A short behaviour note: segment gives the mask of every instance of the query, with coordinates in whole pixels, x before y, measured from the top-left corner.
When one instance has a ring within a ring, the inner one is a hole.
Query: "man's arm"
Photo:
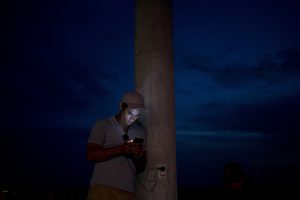
[[[117,146],[109,148],[104,148],[100,145],[95,143],[88,143],[87,150],[87,159],[90,161],[97,161],[95,162],[104,161],[110,159],[117,156],[121,154],[122,151],[121,146]]]
[[[94,161],[96,162],[108,160],[114,157],[122,155],[129,155],[134,153],[137,145],[133,143],[124,142],[122,145],[120,145],[108,148],[104,148],[100,145],[95,143],[88,143],[87,152],[87,159],[90,161]]]

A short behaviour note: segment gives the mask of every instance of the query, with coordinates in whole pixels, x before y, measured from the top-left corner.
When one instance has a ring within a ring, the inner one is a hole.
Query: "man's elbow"
[[[99,150],[100,149],[102,148],[98,145],[93,143],[89,143],[87,149],[87,153],[86,157],[88,161],[95,161],[96,159],[96,155]]]
[[[88,152],[86,157],[88,161],[95,161],[95,157],[92,153]]]

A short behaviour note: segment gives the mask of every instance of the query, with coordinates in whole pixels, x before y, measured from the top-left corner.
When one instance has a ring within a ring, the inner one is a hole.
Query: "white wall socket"
[[[161,179],[166,178],[167,174],[166,171],[167,173],[167,168],[165,164],[158,164],[158,170],[157,168],[158,175],[158,179]]]

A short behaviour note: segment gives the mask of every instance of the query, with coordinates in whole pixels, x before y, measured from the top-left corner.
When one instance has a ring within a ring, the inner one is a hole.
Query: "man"
[[[107,119],[97,121],[93,127],[90,135],[88,141],[87,156],[88,160],[94,162],[94,169],[88,194],[88,200],[136,200],[135,189],[135,178],[136,174],[142,171],[146,164],[146,152],[143,143],[137,143],[132,140],[136,138],[146,139],[145,130],[135,122],[142,113],[145,108],[144,103],[144,98],[137,92],[127,92],[123,97],[120,103],[120,111],[118,114]]]
[[[255,197],[255,189],[253,183],[250,179],[245,173],[242,166],[239,163],[235,162],[229,162],[224,165],[224,178],[225,188],[224,192],[225,192],[223,196],[227,199],[237,199],[235,200],[242,199],[244,200],[249,199],[258,199],[256,198]]]

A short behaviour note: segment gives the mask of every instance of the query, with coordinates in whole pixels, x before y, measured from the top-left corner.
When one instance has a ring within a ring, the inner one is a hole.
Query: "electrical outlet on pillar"
[[[158,164],[157,170],[158,172],[158,179],[162,179],[166,178],[166,174],[167,176],[166,171],[167,169],[165,164]]]

